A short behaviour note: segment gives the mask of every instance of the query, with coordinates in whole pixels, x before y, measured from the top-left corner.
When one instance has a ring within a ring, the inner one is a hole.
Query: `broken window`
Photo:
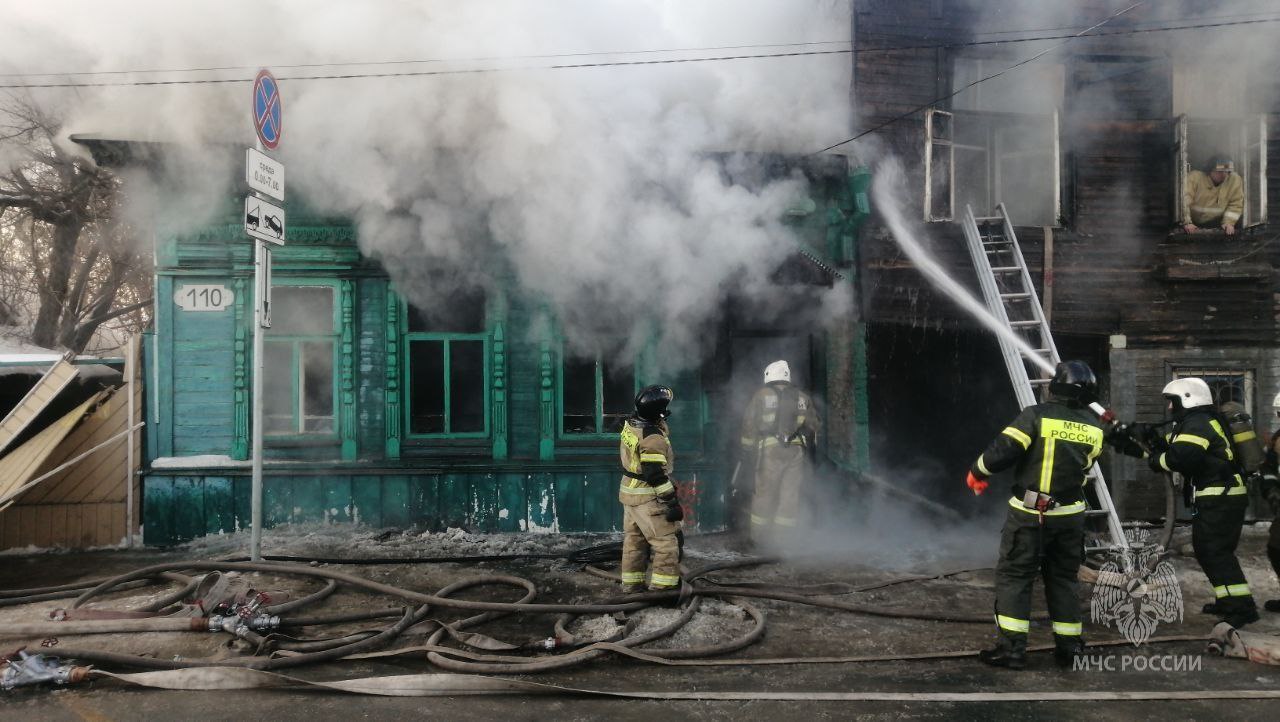
[[[409,307],[407,311],[407,402],[408,431],[411,436],[482,436],[488,434],[488,336],[486,326],[484,293],[478,290],[468,290],[451,297],[449,304],[427,308]]]
[[[586,356],[566,354],[561,366],[561,386],[562,434],[608,434],[620,431],[625,420],[633,412],[634,398],[637,389],[633,361],[623,358],[623,342],[608,344],[608,351]]]
[[[1062,65],[1026,67],[999,74],[1010,65],[1006,58],[958,58],[954,59],[952,113],[931,108],[925,119],[925,219],[931,221],[950,220],[968,204],[977,216],[993,215],[997,205],[1004,204],[1014,226],[1058,226],[1061,213],[1061,171],[1058,110],[1063,98],[1064,77]]]
[[[263,432],[270,435],[331,435],[336,433],[334,374],[336,347],[335,292],[332,286],[273,285],[271,296],[271,327],[266,329],[264,343]]]
[[[1247,119],[1214,119],[1192,118],[1182,114],[1176,118],[1174,128],[1175,167],[1177,175],[1174,190],[1175,224],[1182,221],[1183,196],[1189,174],[1194,170],[1205,170],[1214,156],[1224,155],[1232,159],[1244,185],[1244,208],[1240,224],[1243,228],[1264,223],[1267,219],[1267,146],[1267,116],[1261,115]]]

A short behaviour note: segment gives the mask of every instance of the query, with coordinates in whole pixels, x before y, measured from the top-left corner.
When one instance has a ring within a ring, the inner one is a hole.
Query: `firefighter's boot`
[[[1016,640],[1001,635],[995,647],[979,652],[978,657],[980,661],[987,665],[1012,669],[1022,669],[1026,667],[1026,642],[1025,637]]]
[[[1055,636],[1054,660],[1058,667],[1065,669],[1073,669],[1077,658],[1084,654],[1085,646],[1083,640],[1078,636],[1067,637]]]

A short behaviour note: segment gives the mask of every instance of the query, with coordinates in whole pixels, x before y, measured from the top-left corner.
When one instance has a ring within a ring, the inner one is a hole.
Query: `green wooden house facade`
[[[734,467],[726,450],[739,429],[730,381],[737,375],[756,385],[761,367],[742,367],[743,349],[756,349],[758,358],[789,348],[800,378],[827,402],[826,454],[843,469],[865,468],[867,457],[864,326],[854,313],[821,327],[778,329],[727,312],[705,361],[671,378],[655,375],[650,343],[628,365],[607,354],[576,356],[552,313],[500,270],[482,292],[454,298],[448,315],[409,306],[378,261],[361,255],[354,225],[303,209],[291,198],[286,243],[273,251],[271,328],[266,332],[264,520],[268,526],[289,522],[361,523],[380,527],[463,528],[480,532],[597,532],[621,529],[615,424],[629,411],[634,391],[647,383],[671,384],[677,393],[670,421],[683,500],[696,530],[719,530],[730,524],[727,489]],[[156,238],[155,325],[146,342],[147,419],[143,506],[144,542],[159,545],[247,528],[250,514],[250,444],[253,295],[252,244],[242,232],[237,197],[222,222],[174,237]],[[855,295],[857,226],[866,218],[868,175],[837,155],[818,159],[770,159],[772,166],[806,172],[812,194],[787,214],[797,252],[774,274],[780,288],[801,298],[817,284]],[[81,140],[102,160],[122,162],[121,144]]]

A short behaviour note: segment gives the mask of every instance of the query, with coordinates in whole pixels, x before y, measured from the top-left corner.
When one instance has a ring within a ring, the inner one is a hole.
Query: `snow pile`
[[[420,558],[425,557],[476,556],[526,554],[564,554],[583,547],[619,540],[617,535],[564,535],[490,534],[472,533],[460,528],[449,528],[440,532],[362,527],[317,522],[283,525],[264,530],[262,544],[263,555],[307,556],[319,558],[390,557]],[[182,546],[193,556],[216,557],[248,554],[251,533],[247,530],[235,533],[205,536]]]
[[[574,636],[579,643],[591,643],[609,640],[613,638],[623,626],[610,615],[579,616],[567,627],[567,631]]]
[[[705,598],[691,620],[673,634],[650,643],[647,647],[666,649],[680,649],[713,645],[730,641],[748,632],[753,623],[741,607],[720,600]],[[671,624],[682,614],[682,610],[662,607],[651,607],[639,611],[633,616],[637,623],[630,635],[637,636],[649,633]]]

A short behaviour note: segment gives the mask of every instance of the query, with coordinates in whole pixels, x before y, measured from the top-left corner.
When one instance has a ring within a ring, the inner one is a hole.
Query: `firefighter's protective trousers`
[[[780,532],[796,527],[800,494],[806,471],[806,450],[804,446],[793,444],[773,444],[760,449],[755,488],[751,506],[752,534],[771,529]]]
[[[1255,604],[1247,581],[1235,553],[1238,546],[1249,498],[1244,495],[1197,498],[1192,521],[1192,543],[1195,556],[1212,587],[1219,609],[1227,613],[1254,608]]]
[[[1037,577],[1042,579],[1055,640],[1064,645],[1082,636],[1082,621],[1077,592],[1077,572],[1083,560],[1085,515],[1081,512],[1061,516],[1046,515],[1042,527],[1037,513],[1010,507],[1001,537],[1000,555],[996,570],[996,592],[995,613],[998,632],[1015,646],[1025,645],[1030,623],[1033,586]]]

